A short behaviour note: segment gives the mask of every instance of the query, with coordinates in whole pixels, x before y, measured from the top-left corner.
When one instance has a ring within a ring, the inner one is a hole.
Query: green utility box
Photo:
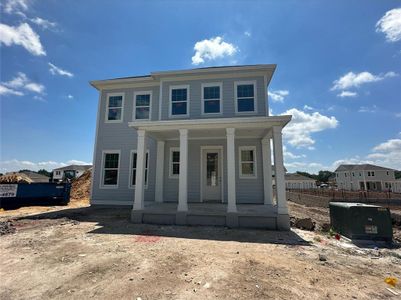
[[[339,233],[353,240],[374,240],[391,242],[393,237],[391,215],[389,209],[378,206],[358,203],[331,202],[329,206],[330,210],[331,227]]]

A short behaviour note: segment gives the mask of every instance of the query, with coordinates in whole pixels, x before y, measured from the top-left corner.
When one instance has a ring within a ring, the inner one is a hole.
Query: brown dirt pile
[[[78,200],[89,199],[90,195],[91,179],[92,169],[90,169],[86,171],[80,177],[72,182],[71,190],[70,195],[71,200]]]

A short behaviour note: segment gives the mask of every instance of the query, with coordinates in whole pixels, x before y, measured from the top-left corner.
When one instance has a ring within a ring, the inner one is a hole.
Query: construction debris
[[[26,174],[22,173],[11,173],[9,174],[8,174],[0,176],[0,183],[29,183],[29,184],[33,182],[33,180],[29,178]]]

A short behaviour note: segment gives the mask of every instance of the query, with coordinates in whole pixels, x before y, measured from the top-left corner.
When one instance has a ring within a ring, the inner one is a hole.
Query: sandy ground
[[[323,234],[294,229],[290,232],[282,232],[255,230],[236,230],[224,228],[139,225],[128,223],[129,211],[120,209],[110,214],[110,209],[92,209],[83,201],[77,201],[66,207],[29,207],[0,213],[0,220],[12,219],[17,232],[0,236],[0,299],[85,299],[89,298],[106,299],[331,299],[401,299],[401,285],[392,290],[397,296],[386,289],[390,286],[383,282],[386,276],[393,276],[401,280],[401,249],[373,249],[359,248],[344,240],[337,241]],[[290,208],[294,215],[302,213],[302,206],[290,204]],[[324,212],[318,210],[310,213],[324,219]],[[318,255],[323,255],[327,260],[322,262]]]

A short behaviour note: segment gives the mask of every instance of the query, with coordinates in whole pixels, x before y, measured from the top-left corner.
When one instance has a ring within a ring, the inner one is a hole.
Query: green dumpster
[[[393,234],[392,229],[392,224],[390,210],[380,206],[356,203],[332,202],[329,204],[331,225],[334,230],[343,235],[353,240],[370,240],[391,242]]]

